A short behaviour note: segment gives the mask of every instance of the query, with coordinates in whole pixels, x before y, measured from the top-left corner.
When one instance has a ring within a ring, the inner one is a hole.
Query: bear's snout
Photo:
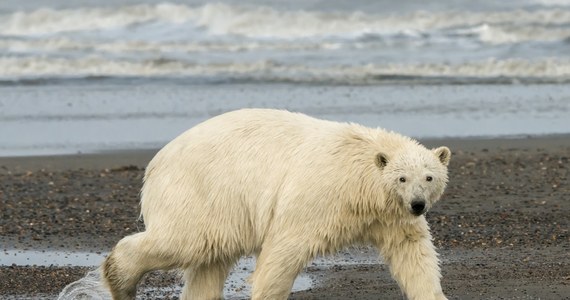
[[[411,210],[414,215],[419,216],[423,214],[425,212],[426,208],[426,204],[425,200],[418,199],[414,199],[411,203]]]

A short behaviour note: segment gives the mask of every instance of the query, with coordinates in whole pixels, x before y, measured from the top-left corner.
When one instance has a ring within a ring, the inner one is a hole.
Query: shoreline
[[[450,182],[442,199],[426,216],[442,261],[443,288],[449,299],[565,299],[570,293],[570,198],[570,134],[516,139],[506,138],[484,139],[436,139],[419,141],[428,147],[447,145],[453,153],[449,169]],[[0,242],[4,251],[0,251],[0,294],[17,299],[53,298],[68,284],[83,277],[88,269],[79,263],[69,266],[49,265],[49,259],[46,266],[11,262],[12,249],[57,251],[73,253],[84,252],[107,252],[124,236],[143,230],[145,226],[138,219],[139,195],[144,167],[157,150],[135,150],[91,154],[33,157],[0,157],[0,188],[3,207],[0,211]],[[386,265],[358,263],[371,252],[361,249],[342,256],[354,264],[309,265],[304,273],[315,281],[310,289],[293,293],[289,299],[359,299],[398,298],[400,294],[397,284],[392,280]],[[176,292],[163,289],[180,284],[177,277],[154,272],[143,281],[143,291],[161,291],[160,297],[175,298]]]
[[[129,166],[144,168],[152,158],[160,149],[154,148],[152,149],[130,149],[84,153],[29,156],[0,156],[0,174],[13,174],[30,171],[37,171],[43,169],[54,171],[77,169],[93,170],[103,168],[111,169]],[[452,151],[466,151],[488,149],[536,149],[557,147],[570,147],[570,133],[568,134],[532,135],[524,136],[474,137],[457,138],[451,137],[416,139],[422,144],[429,148],[444,145],[449,147]]]

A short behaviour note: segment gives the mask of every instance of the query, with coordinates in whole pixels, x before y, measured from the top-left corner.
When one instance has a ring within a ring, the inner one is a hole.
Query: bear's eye
[[[431,176],[427,176],[426,179],[426,181],[431,182],[433,179],[433,177]]]
[[[406,182],[406,178],[405,177],[401,177],[400,176],[399,181],[403,183]]]

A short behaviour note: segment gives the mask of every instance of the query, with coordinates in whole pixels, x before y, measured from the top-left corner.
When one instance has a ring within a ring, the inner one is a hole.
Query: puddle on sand
[[[0,266],[8,266],[15,265],[24,266],[28,265],[45,266],[99,266],[108,253],[99,253],[39,250],[5,250],[0,253]],[[83,299],[111,299],[109,292],[102,284],[100,273],[98,267],[79,280],[70,284],[63,289],[58,298],[60,300]],[[252,287],[246,282],[255,267],[255,260],[252,256],[241,259],[229,275],[224,288],[224,298],[229,299],[249,299]],[[377,253],[373,251],[365,251],[351,250],[353,251],[342,252],[334,256],[325,258],[318,258],[309,264],[310,267],[326,269],[336,265],[362,265],[379,263]],[[177,284],[172,286],[162,287],[143,287],[139,293],[159,299],[167,295],[180,293],[181,285]],[[312,288],[316,283],[307,273],[301,273],[294,282],[293,291],[302,291]]]
[[[234,268],[226,281],[224,289],[224,297],[227,299],[250,299],[251,287],[247,282],[247,280],[254,270],[255,266],[255,259],[251,257],[245,257],[247,258],[242,258]],[[307,274],[301,273],[296,279],[293,286],[292,291],[300,291],[307,290],[313,287],[314,282]]]
[[[79,252],[62,251],[42,250],[24,250],[13,249],[9,250],[4,250],[0,252],[0,266],[9,266],[13,265],[24,266],[28,265],[43,266],[79,266],[83,267],[90,266],[97,266],[104,260],[105,255],[101,253]]]
[[[66,286],[58,296],[58,300],[87,299],[112,299],[109,291],[103,286],[101,276],[101,270],[97,269],[90,272],[84,277]],[[247,257],[239,261],[230,274],[224,287],[224,299],[250,299],[251,288],[247,281],[254,269],[255,265],[255,258]],[[153,287],[143,287],[138,294],[157,299],[163,298],[164,295],[179,294],[181,291],[181,286],[177,284],[169,286],[157,288]],[[301,274],[295,281],[292,291],[300,291],[310,289],[313,285],[313,281],[307,274]]]

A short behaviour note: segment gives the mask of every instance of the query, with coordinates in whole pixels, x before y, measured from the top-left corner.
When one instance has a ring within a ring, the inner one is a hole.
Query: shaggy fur
[[[242,255],[257,255],[257,265],[252,277],[252,299],[286,299],[299,272],[316,256],[332,254],[354,243],[374,244],[389,265],[393,276],[409,299],[446,299],[441,288],[437,254],[431,241],[428,225],[423,215],[441,196],[447,183],[447,167],[451,152],[445,147],[429,150],[407,137],[380,129],[372,129],[358,125],[319,120],[300,114],[276,110],[248,109],[223,114],[198,125],[179,136],[163,148],[147,166],[142,192],[141,207],[147,231],[126,237],[119,242],[103,265],[105,279],[115,299],[133,299],[138,281],[149,270],[179,268],[185,269],[186,282],[182,299],[221,299],[225,279],[232,267]],[[413,201],[423,201],[426,209],[418,215],[413,213]]]

